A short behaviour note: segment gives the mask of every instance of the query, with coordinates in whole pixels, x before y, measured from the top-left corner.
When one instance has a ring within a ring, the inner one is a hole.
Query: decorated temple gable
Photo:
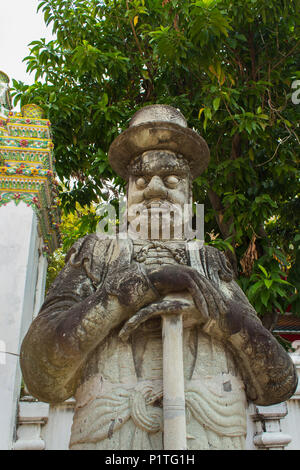
[[[51,126],[49,120],[43,118],[43,110],[35,104],[29,104],[22,107],[21,113],[8,112],[8,115],[0,114],[0,207],[12,201],[17,205],[22,201],[33,208],[37,215],[39,223],[39,230],[44,242],[44,253],[52,253],[60,244],[59,226],[60,222],[60,215],[57,182],[55,178],[55,172],[53,156],[53,144],[51,138]]]

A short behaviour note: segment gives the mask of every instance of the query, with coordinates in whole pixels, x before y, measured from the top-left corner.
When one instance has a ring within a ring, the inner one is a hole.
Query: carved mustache
[[[163,199],[156,199],[152,198],[154,199],[144,201],[140,203],[131,205],[128,209],[128,215],[132,217],[133,216],[137,216],[137,214],[144,215],[149,212],[153,211],[155,215],[156,210],[176,215],[182,217],[182,208],[180,204],[172,202],[166,199],[162,200]]]
[[[167,199],[159,199],[153,198],[153,199],[145,201],[142,204],[143,207],[148,209],[152,207],[154,208],[156,207],[169,209],[168,208],[174,207],[174,203],[173,203]]]

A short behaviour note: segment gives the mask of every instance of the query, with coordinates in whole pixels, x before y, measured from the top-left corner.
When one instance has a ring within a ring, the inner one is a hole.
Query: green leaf
[[[265,279],[264,278],[264,282],[266,286],[268,289],[272,286],[273,282],[273,280]]]
[[[201,115],[203,112],[205,108],[206,107],[204,107],[200,109],[198,115],[198,119],[200,119]]]
[[[282,307],[276,299],[273,299],[273,302],[274,304],[281,313],[283,313],[283,311]]]
[[[292,284],[287,281],[282,279],[279,279],[275,282],[277,282],[288,285],[292,286]]]
[[[264,283],[262,282],[264,281],[259,281],[257,282],[251,286],[248,292],[248,295],[252,298],[255,294],[258,289],[262,287]]]
[[[220,98],[218,97],[214,99],[213,102],[213,108],[216,112],[219,108],[220,102]]]
[[[262,265],[258,264],[258,266],[267,278],[269,277],[269,275],[266,270]]]
[[[270,297],[270,291],[263,291],[261,294],[261,300],[262,302],[265,306],[266,307],[268,306],[268,302]]]
[[[278,286],[276,285],[274,285],[273,290],[281,297],[287,297],[287,293]]]
[[[51,92],[49,96],[49,102],[52,103],[56,100],[56,94],[55,92]]]

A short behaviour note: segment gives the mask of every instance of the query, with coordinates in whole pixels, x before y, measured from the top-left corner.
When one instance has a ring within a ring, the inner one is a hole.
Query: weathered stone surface
[[[71,449],[162,449],[164,428],[162,404],[164,398],[163,345],[161,317],[177,323],[179,315],[182,320],[182,352],[184,396],[171,397],[173,410],[178,406],[179,414],[183,411],[182,398],[185,402],[187,449],[243,449],[245,444],[247,398],[259,405],[267,405],[283,401],[293,394],[297,382],[293,362],[271,334],[263,327],[254,310],[234,280],[229,263],[223,254],[214,248],[171,236],[169,240],[129,239],[102,240],[96,233],[77,241],[68,254],[66,266],[55,281],[38,316],[34,321],[22,345],[21,363],[25,381],[30,392],[40,400],[52,403],[60,402],[75,394],[76,406],[70,445]],[[172,148],[149,148],[148,140],[144,147],[139,141],[140,155],[134,155],[129,169],[128,212],[133,204],[142,204],[146,211],[189,203],[191,180],[190,172],[196,160],[203,169],[203,155],[195,153],[193,159],[182,151],[179,157]],[[171,124],[169,143],[177,135],[176,124]],[[140,115],[138,124],[130,127],[132,134],[143,126]],[[174,361],[180,351],[179,345],[174,352]],[[171,349],[167,347],[170,364]],[[174,377],[169,376],[170,385]]]
[[[109,150],[109,161],[114,170],[125,179],[127,180],[130,174],[129,165],[132,159],[149,150],[168,150],[183,155],[189,162],[192,177],[195,178],[201,174],[207,166],[209,161],[209,150],[205,141],[199,134],[188,128],[185,119],[180,112],[168,106],[160,105],[148,106],[137,112],[132,119],[129,128],[119,135],[112,144]]]

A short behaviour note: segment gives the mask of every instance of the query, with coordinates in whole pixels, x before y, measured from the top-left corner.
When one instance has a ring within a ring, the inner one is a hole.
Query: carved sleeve
[[[250,400],[260,405],[269,405],[286,400],[294,393],[297,385],[297,375],[293,362],[287,353],[271,333],[263,325],[256,312],[239,286],[230,276],[224,277],[223,273],[226,262],[225,256],[219,252],[216,257],[224,258],[220,264],[218,286],[225,298],[228,309],[227,315],[219,319],[218,326],[215,321],[208,322],[205,328],[209,334],[214,334],[227,343],[228,347],[233,351],[236,361],[244,380],[247,395]],[[214,281],[216,282],[216,275]]]
[[[74,394],[80,374],[81,368],[90,352],[107,336],[109,332],[127,319],[130,314],[130,310],[113,290],[113,282],[109,282],[107,287],[104,282],[106,275],[107,266],[104,260],[107,259],[107,253],[111,248],[111,242],[107,240],[101,242],[100,246],[94,236],[89,236],[75,244],[67,257],[67,264],[55,281],[37,317],[33,322],[22,344],[20,361],[25,382],[31,394],[43,401],[53,403],[63,401]],[[137,270],[131,273],[131,282],[139,287],[136,292],[136,297],[142,296],[144,302],[155,300],[157,295],[151,289],[143,273]],[[134,291],[132,295],[133,301],[130,307],[134,304]],[[95,252],[95,243],[97,243],[97,249]],[[118,275],[114,276],[118,282]],[[136,309],[140,307],[137,302]]]

